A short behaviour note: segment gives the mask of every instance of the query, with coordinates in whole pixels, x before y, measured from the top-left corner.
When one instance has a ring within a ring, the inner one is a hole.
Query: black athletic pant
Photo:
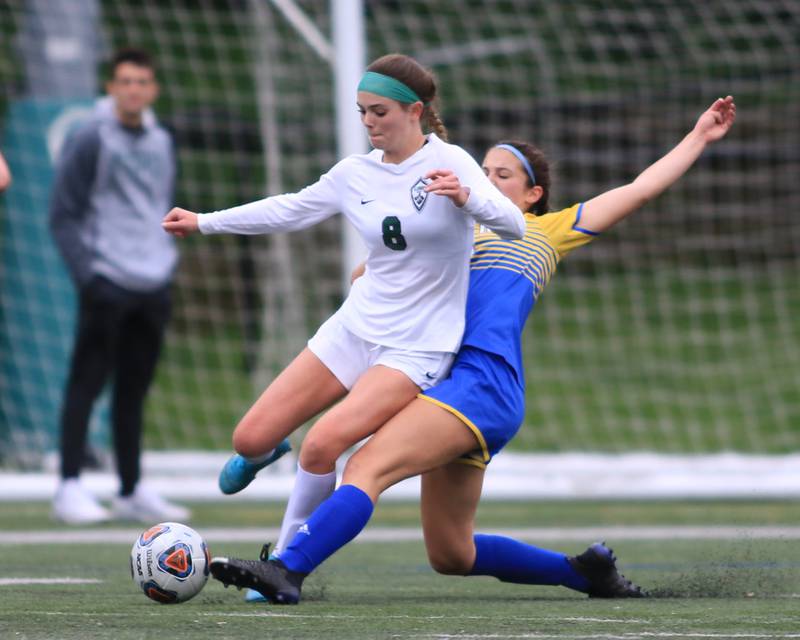
[[[171,308],[169,287],[146,293],[129,291],[98,275],[80,290],[78,322],[70,369],[61,416],[61,476],[66,479],[79,476],[84,455],[89,421],[93,406],[109,377],[113,374],[112,418],[113,442],[122,495],[130,495],[139,479],[143,410],[146,394],[153,378]]]

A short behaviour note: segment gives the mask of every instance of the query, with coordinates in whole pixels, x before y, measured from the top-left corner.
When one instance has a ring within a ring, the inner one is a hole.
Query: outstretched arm
[[[277,195],[224,210],[201,214],[178,207],[172,208],[162,220],[162,228],[167,232],[178,237],[184,237],[196,232],[204,234],[232,233],[246,235],[294,231],[307,228],[341,211],[341,200],[342,184],[355,169],[351,159],[347,158],[336,165],[316,182],[295,193]]]
[[[587,201],[584,205],[581,218],[581,227],[594,232],[604,231],[623,219],[660,194],[679,179],[692,165],[702,153],[707,145],[723,138],[733,124],[736,114],[736,109],[732,96],[716,100],[699,118],[693,130],[672,150],[645,170],[630,184],[610,190]]]

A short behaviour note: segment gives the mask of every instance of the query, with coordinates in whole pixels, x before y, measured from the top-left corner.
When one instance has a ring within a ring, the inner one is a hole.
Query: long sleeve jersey
[[[368,248],[365,275],[357,280],[337,315],[350,331],[368,341],[391,347],[417,350],[455,352],[463,335],[469,261],[472,250],[473,225],[477,222],[507,238],[520,238],[525,233],[525,221],[519,209],[490,183],[477,163],[460,147],[446,143],[430,133],[427,144],[400,164],[383,163],[381,150],[345,158],[313,184],[294,194],[280,195],[219,212],[199,216],[199,228],[203,234],[224,232],[250,234],[300,230],[341,212],[357,230]],[[449,198],[426,193],[424,176],[433,169],[450,169],[471,192],[463,208],[456,207]]]

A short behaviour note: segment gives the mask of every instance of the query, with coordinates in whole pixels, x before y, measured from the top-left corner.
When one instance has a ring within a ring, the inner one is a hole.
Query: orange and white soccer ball
[[[132,548],[130,560],[131,575],[134,581],[147,597],[159,603],[166,604],[185,602],[200,592],[208,579],[210,559],[208,547],[202,538],[194,529],[180,523],[166,522],[155,525],[144,531],[137,539]]]

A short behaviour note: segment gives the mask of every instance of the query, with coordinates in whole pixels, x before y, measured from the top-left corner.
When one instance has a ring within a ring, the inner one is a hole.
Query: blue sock
[[[280,559],[289,570],[308,574],[331,555],[358,535],[368,523],[373,511],[373,503],[367,494],[353,485],[343,485],[317,507],[286,548],[280,555]]]
[[[493,576],[504,582],[544,585],[561,585],[584,592],[588,589],[588,581],[574,570],[569,563],[566,555],[526,544],[513,539],[501,536],[476,534],[474,538],[476,549],[476,559],[470,575],[486,575]]]

